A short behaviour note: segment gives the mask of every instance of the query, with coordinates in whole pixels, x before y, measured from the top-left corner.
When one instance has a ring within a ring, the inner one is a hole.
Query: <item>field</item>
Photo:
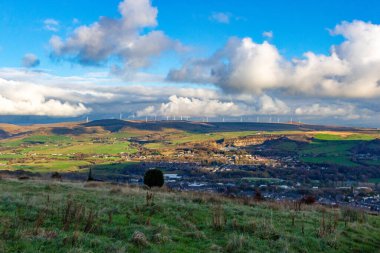
[[[271,146],[272,149],[296,154],[299,156],[301,161],[312,164],[319,164],[336,165],[348,167],[356,167],[364,165],[362,164],[370,165],[379,165],[378,161],[374,160],[369,160],[361,161],[362,165],[356,162],[352,161],[352,151],[357,145],[370,142],[380,136],[377,134],[359,134],[351,132],[309,132],[307,136],[311,136],[311,140],[308,142],[300,142],[288,140],[285,140],[281,142],[277,142]],[[305,133],[297,133],[301,136]]]
[[[146,198],[148,192],[143,189],[99,183],[82,184],[35,181],[18,181],[3,178],[0,182],[0,252],[372,252],[378,252],[380,241],[380,218],[350,209],[331,209],[316,205],[302,205],[300,210],[294,210],[294,204],[263,202],[255,202],[251,200],[227,199],[216,195],[167,192],[155,190],[153,201]]]
[[[207,123],[166,121],[158,122],[143,122],[108,120],[90,122],[86,124],[76,123],[71,123],[55,125],[29,126],[24,127],[7,125],[2,127],[8,137],[0,140],[0,169],[9,170],[23,170],[31,172],[45,173],[54,171],[63,172],[74,172],[94,164],[108,164],[123,163],[131,161],[138,162],[140,158],[154,154],[168,156],[176,154],[176,148],[192,148],[197,145],[205,142],[214,143],[218,141],[264,135],[279,136],[291,136],[305,140],[282,140],[276,142],[269,147],[275,151],[297,156],[299,160],[307,164],[326,165],[334,165],[347,167],[376,166],[380,165],[380,160],[372,159],[352,160],[353,149],[362,144],[368,143],[368,147],[379,149],[380,145],[371,142],[380,136],[378,131],[372,130],[302,125],[255,123]],[[129,158],[137,153],[141,154],[136,158]]]

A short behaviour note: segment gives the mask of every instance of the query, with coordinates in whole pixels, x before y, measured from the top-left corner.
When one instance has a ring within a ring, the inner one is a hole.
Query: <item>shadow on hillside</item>
[[[198,133],[224,132],[247,131],[321,131],[325,131],[329,130],[334,131],[359,131],[355,128],[339,127],[312,125],[277,123],[266,123],[244,122],[206,122],[178,121],[150,121],[146,122],[142,121],[126,121],[114,119],[107,120],[98,120],[83,124],[80,126],[89,127],[101,127],[108,131],[117,132],[124,128],[132,128],[142,130],[159,131],[165,128],[187,131],[187,132]]]

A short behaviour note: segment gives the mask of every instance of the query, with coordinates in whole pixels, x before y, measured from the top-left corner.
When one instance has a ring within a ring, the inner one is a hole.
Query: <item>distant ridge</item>
[[[0,124],[0,139],[10,138],[20,136],[27,136],[33,134],[40,134],[73,135],[90,134],[106,132],[117,132],[123,130],[136,130],[159,131],[166,129],[171,129],[196,133],[224,132],[245,131],[336,131],[371,132],[379,130],[368,128],[362,128],[335,126],[312,125],[295,123],[267,123],[245,122],[206,122],[165,120],[159,121],[126,120],[112,119],[103,119],[91,121],[87,123],[81,122],[75,122],[48,124],[39,124],[27,126],[23,126],[8,124]]]

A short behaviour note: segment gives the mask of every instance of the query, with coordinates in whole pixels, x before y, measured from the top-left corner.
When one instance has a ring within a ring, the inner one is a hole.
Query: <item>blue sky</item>
[[[2,0],[0,4],[0,77],[5,82],[15,81],[21,87],[37,87],[32,91],[48,87],[60,88],[65,87],[73,93],[51,95],[51,91],[36,92],[36,96],[42,104],[34,110],[23,111],[20,104],[14,104],[14,99],[6,88],[0,89],[0,93],[7,102],[11,109],[0,111],[0,115],[29,115],[34,115],[58,118],[93,116],[101,117],[117,110],[126,114],[139,116],[189,114],[184,108],[191,107],[226,108],[222,109],[210,109],[209,116],[216,118],[229,115],[234,117],[264,115],[280,115],[285,118],[294,115],[306,122],[377,125],[379,121],[372,119],[378,114],[377,89],[366,83],[373,74],[365,72],[358,75],[357,70],[365,68],[352,63],[348,67],[344,64],[351,61],[351,54],[366,60],[367,55],[357,55],[357,48],[366,44],[356,40],[363,30],[373,29],[375,35],[380,19],[378,13],[380,2],[374,0],[294,1],[196,0],[179,1],[163,0],[139,0],[141,15],[149,15],[155,24],[142,24],[129,31],[121,31],[128,43],[140,43],[138,39],[153,32],[160,31],[164,37],[154,36],[149,43],[158,45],[151,54],[129,48],[125,51],[125,42],[113,42],[119,49],[115,51],[107,45],[98,49],[107,51],[100,59],[93,55],[86,58],[86,64],[78,60],[92,42],[76,40],[72,45],[68,43],[80,27],[90,27],[102,17],[129,22],[134,18],[121,13],[118,7],[122,0],[95,1],[85,0],[48,1],[44,0]],[[305,76],[304,64],[314,64],[312,59],[304,56],[304,52],[312,52],[314,56],[328,56],[328,62],[314,69],[328,69],[322,73],[307,73],[310,79],[316,75],[322,80],[313,84]],[[51,114],[43,106],[50,100],[57,103],[57,108],[63,105],[74,108],[75,113]],[[113,87],[106,102],[96,103],[94,93],[103,93],[104,85]],[[278,80],[258,78],[262,74],[292,76]],[[114,24],[115,34],[109,34],[113,40],[118,40],[117,29],[125,29]],[[332,45],[337,48],[338,65],[331,53]],[[125,0],[124,7],[133,11],[132,0]],[[63,45],[59,47],[50,41],[55,35]],[[353,90],[364,88],[355,94],[351,94],[341,87]],[[220,76],[204,76],[217,70],[221,72]],[[352,46],[348,49],[340,47],[346,40]],[[244,53],[256,58],[245,58],[238,54],[244,49]],[[130,90],[133,84],[140,90],[135,94]],[[292,59],[307,60],[303,63],[294,63]],[[236,73],[242,73],[243,79],[236,79]],[[375,50],[377,56],[379,49],[375,47],[362,50]],[[346,26],[336,29],[344,21],[348,22]],[[260,63],[271,67],[260,69]],[[378,37],[371,36],[374,45]],[[124,98],[119,89],[126,90]],[[181,88],[189,88],[192,92],[186,92]],[[329,34],[335,29],[336,36]],[[174,79],[169,73],[176,73]],[[302,72],[302,82],[298,72]],[[330,76],[340,76],[336,80]],[[320,93],[317,86],[323,87]],[[89,110],[80,109],[82,105]],[[360,116],[369,114],[365,119]],[[202,60],[208,63],[198,64]],[[31,101],[36,98],[26,97]],[[141,37],[133,37],[135,33]]]
[[[159,10],[158,18],[159,28],[163,30],[171,37],[176,38],[189,45],[197,47],[199,51],[210,54],[225,43],[230,36],[251,37],[258,41],[263,40],[262,33],[266,31],[272,31],[275,35],[273,41],[287,57],[301,56],[305,52],[310,50],[321,53],[327,53],[331,45],[342,39],[330,36],[327,30],[332,28],[342,21],[351,21],[356,19],[376,23],[380,23],[378,12],[380,8],[380,2],[375,0],[359,1],[355,0],[315,1],[307,1],[301,0],[287,1],[275,0],[269,1],[221,0],[209,0],[206,5],[204,0],[179,1],[163,0],[156,0],[152,2]],[[2,49],[0,63],[4,67],[19,67],[22,56],[28,52],[33,52],[41,58],[41,67],[52,69],[65,74],[69,74],[87,70],[77,66],[65,65],[65,70],[59,65],[49,59],[48,41],[53,32],[43,30],[43,20],[50,18],[59,21],[62,28],[58,33],[64,35],[77,26],[73,23],[73,19],[77,19],[82,24],[91,24],[101,16],[116,17],[120,16],[117,9],[119,0],[98,1],[88,0],[76,0],[56,1],[36,0],[32,1],[24,0],[13,1],[9,0],[2,0],[0,4],[0,44]],[[210,15],[215,12],[229,13],[232,17],[229,24],[222,24],[210,21]]]

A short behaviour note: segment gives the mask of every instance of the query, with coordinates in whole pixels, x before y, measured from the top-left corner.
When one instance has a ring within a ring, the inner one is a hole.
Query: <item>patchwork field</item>
[[[55,171],[62,172],[72,172],[93,164],[106,164],[123,163],[127,161],[139,161],[139,157],[154,154],[173,155],[177,148],[192,148],[198,143],[212,142],[264,135],[283,137],[291,136],[266,145],[271,149],[278,152],[284,152],[298,156],[301,161],[311,164],[326,164],[350,167],[365,166],[380,166],[380,160],[372,159],[353,160],[353,150],[364,143],[376,151],[380,146],[375,140],[380,136],[378,131],[374,130],[302,125],[254,123],[209,123],[183,122],[140,122],[109,120],[102,120],[86,124],[72,123],[53,125],[29,126],[24,127],[7,125],[3,126],[3,131],[8,137],[0,140],[0,169],[15,170],[23,170],[42,173]],[[140,154],[131,158],[134,154]]]

